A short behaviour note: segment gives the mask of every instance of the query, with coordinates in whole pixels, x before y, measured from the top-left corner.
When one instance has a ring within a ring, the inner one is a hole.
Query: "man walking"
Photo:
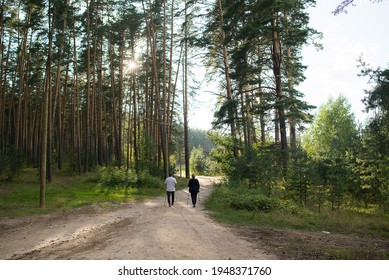
[[[171,175],[173,174],[169,174],[169,177],[165,180],[167,195],[167,199],[169,206],[170,208],[172,204],[173,206],[174,204],[174,198],[177,183],[176,179]]]
[[[196,179],[194,174],[192,174],[192,178],[190,179],[188,183],[189,191],[191,194],[191,196],[193,207],[195,207],[197,200],[197,195],[199,191],[200,187],[200,185],[198,179]]]

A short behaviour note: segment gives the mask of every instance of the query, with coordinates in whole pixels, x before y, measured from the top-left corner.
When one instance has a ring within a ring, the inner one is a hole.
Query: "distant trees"
[[[213,142],[211,142],[207,135],[208,135],[208,132],[204,130],[200,129],[195,129],[191,128],[193,129],[189,129],[189,149],[190,151],[194,148],[201,146],[205,154],[209,154],[212,148],[216,147],[215,146]]]

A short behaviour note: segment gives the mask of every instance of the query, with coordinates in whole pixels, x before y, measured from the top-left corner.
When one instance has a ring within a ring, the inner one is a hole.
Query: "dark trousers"
[[[169,206],[172,205],[174,205],[175,193],[174,191],[170,192],[172,191],[167,191],[167,199]]]
[[[191,193],[192,204],[195,205],[196,205],[197,199],[197,192],[195,193]]]

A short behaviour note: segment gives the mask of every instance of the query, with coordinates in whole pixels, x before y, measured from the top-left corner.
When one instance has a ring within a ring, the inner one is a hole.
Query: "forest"
[[[307,9],[315,5],[315,0],[241,0],[233,1],[187,0],[183,1],[165,0],[87,0],[83,1],[61,0],[1,0],[0,21],[0,182],[14,181],[28,168],[35,168],[40,185],[40,207],[44,209],[46,184],[51,181],[55,171],[66,169],[78,174],[94,173],[97,167],[114,167],[118,172],[139,174],[144,173],[160,178],[166,177],[169,172],[178,172],[178,162],[183,162],[186,179],[191,173],[221,175],[227,179],[219,191],[227,193],[233,189],[239,189],[239,193],[226,201],[232,208],[259,211],[285,207],[288,203],[320,209],[327,206],[333,210],[343,208],[373,209],[382,213],[389,212],[389,69],[374,69],[360,60],[361,75],[368,76],[374,85],[363,100],[370,117],[366,123],[357,124],[347,99],[342,96],[328,101],[314,117],[311,112],[314,107],[304,101],[304,94],[296,89],[305,78],[301,49],[308,44],[320,47],[321,32],[310,27]],[[196,67],[207,67],[206,79],[219,81],[219,86],[211,91],[218,99],[212,130],[207,132],[207,148],[200,147],[204,142],[190,146],[190,129],[188,125],[189,104],[199,91],[201,82],[196,79]]]

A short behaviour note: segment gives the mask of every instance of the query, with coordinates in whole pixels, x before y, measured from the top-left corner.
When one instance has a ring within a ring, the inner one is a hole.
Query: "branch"
[[[347,13],[346,7],[350,5],[351,5],[355,6],[354,1],[355,0],[345,0],[343,1],[342,1],[332,13],[335,15],[337,15],[341,13]]]
[[[354,4],[354,0],[343,0],[332,13],[335,15],[339,15],[341,13],[345,13],[346,15],[347,11],[346,8],[351,5],[354,6],[356,6],[356,4]],[[370,2],[375,3],[384,1],[382,0],[370,0]]]

